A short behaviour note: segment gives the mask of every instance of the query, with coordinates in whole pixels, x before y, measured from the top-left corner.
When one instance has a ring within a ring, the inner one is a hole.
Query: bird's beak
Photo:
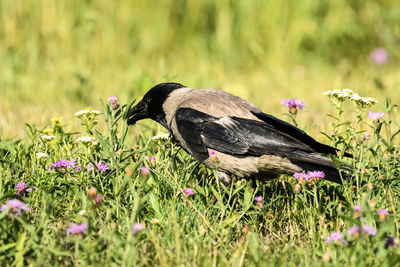
[[[132,108],[130,110],[128,114],[128,119],[127,123],[128,125],[132,125],[136,123],[138,121],[144,119],[149,118],[147,111],[147,105],[145,102],[141,101],[139,103]]]

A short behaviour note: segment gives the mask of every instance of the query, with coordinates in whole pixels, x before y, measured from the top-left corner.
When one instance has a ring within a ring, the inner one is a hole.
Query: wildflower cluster
[[[323,94],[325,95],[337,100],[337,101],[342,102],[349,100],[353,101],[355,104],[361,107],[366,108],[370,107],[378,102],[378,101],[373,98],[369,97],[362,97],[356,93],[349,89],[344,89],[342,90],[333,90],[327,91]]]

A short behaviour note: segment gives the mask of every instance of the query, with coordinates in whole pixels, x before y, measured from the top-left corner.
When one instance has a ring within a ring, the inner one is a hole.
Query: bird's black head
[[[130,110],[128,116],[128,125],[134,124],[138,121],[144,119],[149,118],[154,120],[166,127],[165,114],[162,108],[163,103],[168,97],[171,92],[177,89],[185,87],[184,85],[177,83],[162,83],[155,86],[148,91],[140,102],[132,108]]]

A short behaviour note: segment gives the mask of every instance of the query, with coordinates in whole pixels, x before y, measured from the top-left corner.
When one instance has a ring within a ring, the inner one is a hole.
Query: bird
[[[338,150],[330,146],[320,143],[300,129],[287,122],[265,113],[255,105],[246,100],[222,90],[212,89],[194,89],[175,82],[166,82],[154,86],[143,96],[142,100],[129,110],[127,117],[127,125],[133,125],[138,121],[145,119],[151,119],[162,125],[170,134],[173,140],[189,154],[208,168],[217,170],[219,181],[225,185],[230,185],[234,176],[247,179],[256,177],[261,181],[265,182],[285,174],[291,175],[298,173],[313,171],[324,171],[324,179],[340,184],[350,177],[351,168],[343,164],[339,168],[328,155],[337,155]],[[347,152],[343,156],[352,157]]]

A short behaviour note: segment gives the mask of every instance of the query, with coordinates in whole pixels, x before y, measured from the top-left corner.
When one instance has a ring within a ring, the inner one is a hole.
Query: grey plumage
[[[247,177],[256,176],[260,179],[270,179],[282,174],[291,174],[295,172],[319,170],[326,172],[326,179],[339,183],[349,175],[343,172],[339,172],[331,159],[320,154],[336,154],[336,149],[318,142],[301,130],[285,122],[263,112],[252,103],[223,91],[212,89],[192,89],[176,83],[163,83],[152,88],[135,107],[130,110],[128,124],[132,124],[141,119],[150,118],[162,124],[172,135],[177,143],[190,154],[209,168],[216,168],[216,162],[210,158],[210,151],[215,151],[215,155],[218,159],[218,169],[222,182],[229,184],[231,174],[241,177]],[[347,166],[341,166],[343,170],[351,171]]]

